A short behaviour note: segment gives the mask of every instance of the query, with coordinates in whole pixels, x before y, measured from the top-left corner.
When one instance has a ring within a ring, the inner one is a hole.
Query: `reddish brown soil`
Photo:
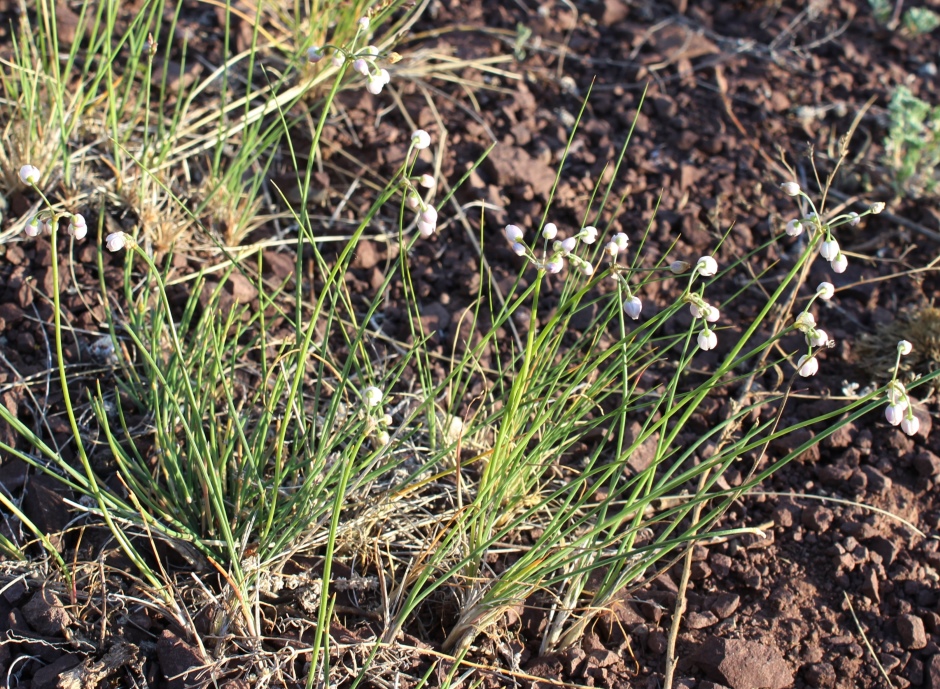
[[[834,147],[869,98],[877,99],[861,120],[850,157],[833,186],[860,211],[869,200],[888,200],[890,212],[917,224],[912,230],[882,214],[840,238],[851,256],[849,271],[839,276],[817,261],[808,284],[830,279],[842,290],[818,317],[837,346],[824,354],[821,373],[799,392],[840,395],[846,382],[869,383],[869,376],[851,356],[858,337],[906,308],[922,306],[937,295],[938,278],[932,271],[879,283],[870,279],[924,264],[938,253],[940,216],[931,200],[893,199],[879,164],[886,106],[892,87],[903,82],[928,101],[938,102],[937,36],[909,38],[876,25],[865,2],[634,2],[577,2],[578,16],[564,3],[509,2],[440,0],[433,3],[420,28],[463,27],[401,46],[403,55],[419,47],[446,50],[464,59],[512,53],[519,24],[531,30],[523,59],[506,66],[519,80],[475,74],[495,90],[477,90],[478,113],[461,90],[446,84],[433,100],[450,134],[442,174],[453,183],[494,139],[499,145],[456,195],[458,202],[487,201],[485,256],[499,281],[514,279],[520,265],[498,233],[505,221],[532,227],[542,215],[581,95],[594,88],[555,198],[550,220],[568,227],[579,225],[593,183],[615,157],[632,122],[644,88],[650,88],[615,191],[627,196],[610,229],[641,237],[663,195],[645,250],[651,263],[678,237],[672,256],[688,259],[709,251],[732,226],[718,256],[726,264],[768,240],[793,213],[792,201],[780,194],[779,146],[808,188],[807,142],[814,144],[822,172],[831,170]],[[938,590],[940,433],[929,431],[936,400],[924,406],[922,433],[910,439],[875,414],[849,425],[793,462],[729,513],[724,526],[765,526],[768,538],[736,538],[695,548],[686,613],[678,639],[677,683],[689,689],[780,687],[881,687],[886,684],[866,644],[866,637],[894,687],[940,688],[940,594]],[[578,647],[552,657],[537,657],[541,615],[527,610],[505,622],[524,677],[478,671],[488,686],[551,686],[528,676],[594,687],[660,687],[680,569],[674,566],[602,617]],[[83,609],[84,627],[33,584],[17,583],[0,594],[0,630],[14,641],[0,645],[0,666],[36,687],[55,686],[52,669],[99,657],[122,640],[140,646],[140,668],[122,665],[121,686],[182,686],[166,679],[201,661],[180,630],[142,613],[120,619],[105,639],[76,640],[62,631],[69,625],[90,635],[96,616]],[[20,376],[47,375],[50,307],[33,292],[50,293],[49,251],[36,242],[13,242],[0,248],[0,401],[35,426],[30,406],[57,408],[55,385],[32,401],[12,385]],[[472,303],[479,266],[474,241],[478,212],[470,211],[471,233],[452,221],[434,241],[417,246],[412,266],[428,329],[441,331],[441,349],[456,335],[457,314]],[[329,127],[325,139],[355,149],[364,161],[388,173],[404,157],[406,123],[385,118],[375,127],[375,112],[389,104],[387,96],[343,94],[358,142],[339,124]],[[63,530],[70,518],[56,483],[24,471],[21,464],[3,457],[0,482],[48,534]],[[383,242],[365,242],[350,277],[358,290],[371,295],[387,255]],[[406,109],[439,142],[441,131],[420,90],[401,83]],[[64,299],[73,325],[95,332],[101,313],[71,293]],[[793,423],[832,409],[834,402],[817,398],[790,403],[783,422]],[[469,660],[510,669],[495,640],[483,634]],[[369,636],[365,621],[350,613],[332,630],[340,644]],[[394,289],[385,319],[388,332],[404,335],[405,314]],[[85,246],[75,264],[78,283],[94,285],[92,250]],[[823,500],[829,496],[893,512],[914,524],[927,538],[868,508]],[[729,324],[753,316],[754,299],[742,299],[724,317]],[[425,670],[428,658],[400,665],[402,687]],[[67,437],[63,416],[51,416],[47,433]],[[667,294],[646,294],[650,312],[666,304]],[[771,446],[768,459],[784,456],[795,441]],[[69,347],[68,361],[88,360],[88,352]],[[62,590],[60,601],[80,603],[83,595]],[[407,637],[406,643],[436,645],[441,639]],[[344,180],[335,177],[331,194],[342,195]],[[3,441],[16,443],[9,429],[0,428]],[[770,252],[786,262],[786,246]],[[776,376],[758,382],[774,390]],[[25,652],[36,659],[14,664]],[[15,525],[3,529],[22,539]]]

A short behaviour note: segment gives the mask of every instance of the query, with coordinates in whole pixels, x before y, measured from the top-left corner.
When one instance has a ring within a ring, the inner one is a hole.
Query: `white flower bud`
[[[593,226],[585,226],[580,232],[577,236],[581,238],[586,244],[592,244],[596,241],[598,234],[598,230]]]
[[[374,95],[377,95],[381,92],[385,85],[389,83],[390,79],[389,73],[384,69],[380,69],[377,73],[368,77],[367,84],[367,90]]]
[[[418,150],[422,150],[428,148],[431,143],[431,138],[427,131],[419,129],[412,133],[411,140],[414,146]]]
[[[384,396],[384,393],[378,388],[374,386],[367,386],[362,393],[363,400],[367,408],[371,409],[376,407],[381,404]]]
[[[805,377],[809,377],[815,375],[818,371],[818,361],[815,356],[809,355],[802,355],[798,362],[797,368],[800,376]]]
[[[409,209],[417,211],[421,204],[420,198],[416,193],[412,193],[407,196],[405,201],[406,205]]]
[[[904,413],[907,405],[903,406],[890,404],[885,408],[885,416],[887,421],[894,426],[898,426],[904,418]]]
[[[674,274],[681,274],[686,272],[691,268],[690,264],[686,261],[679,260],[673,261],[670,265],[670,271]]]
[[[707,310],[705,313],[705,321],[713,323],[718,321],[720,317],[720,313],[719,309],[713,306],[709,305]]]
[[[840,248],[836,239],[831,239],[822,242],[820,245],[819,250],[820,255],[825,259],[831,261],[838,255]]]
[[[851,226],[857,226],[860,222],[860,215],[856,212],[853,211],[848,214],[849,216],[848,224]]]
[[[364,32],[369,29],[370,21],[367,16],[362,16],[358,21],[358,26],[360,30]]]
[[[816,324],[814,316],[809,312],[806,311],[799,313],[795,320],[795,327],[804,332],[815,327]]]
[[[833,271],[838,274],[844,273],[848,265],[847,257],[840,251],[832,261],[831,259],[830,264]]]
[[[712,256],[703,256],[696,262],[696,269],[701,276],[708,277],[715,275],[718,270],[717,262],[715,260]]]
[[[552,240],[556,237],[557,233],[557,226],[553,223],[547,223],[542,229],[542,237],[546,240]]]
[[[352,66],[353,70],[365,76],[369,76],[369,66],[366,60],[361,58],[353,60]]]
[[[32,237],[38,236],[41,232],[41,226],[43,223],[38,216],[32,216],[25,226],[24,231],[27,236]]]
[[[699,332],[697,340],[700,348],[705,351],[713,349],[717,346],[717,335],[711,330],[706,328]]]
[[[85,218],[80,214],[73,214],[67,229],[68,233],[73,237],[78,240],[84,239],[87,234],[87,224]]]
[[[828,282],[821,282],[817,288],[817,296],[821,299],[827,301],[831,299],[834,295],[834,287],[832,283]]]
[[[579,268],[585,276],[591,276],[594,272],[593,266],[590,262],[584,261],[580,264]]]
[[[612,239],[613,243],[617,246],[620,251],[625,251],[629,244],[629,239],[627,235],[622,232],[617,232]]]
[[[519,242],[523,239],[524,233],[522,229],[515,225],[509,224],[504,229],[504,233],[507,239],[511,243],[515,243]]]
[[[420,233],[424,237],[428,237],[432,235],[436,229],[438,214],[436,210],[433,206],[429,206],[418,214],[417,227]]]
[[[321,48],[316,46],[312,46],[307,51],[307,60],[312,63],[316,63],[320,61],[324,56]]]
[[[430,189],[434,188],[435,184],[435,180],[433,176],[429,174],[425,173],[419,179],[419,185],[425,188]]]
[[[336,51],[333,55],[331,60],[333,65],[338,68],[341,68],[345,64],[346,58],[344,54]]]
[[[870,205],[870,209],[872,214],[880,214],[885,209],[886,205],[884,202],[875,202]]]
[[[797,196],[800,192],[800,185],[793,181],[781,184],[781,188],[786,195],[793,196]]]
[[[801,221],[797,219],[791,219],[786,225],[785,232],[790,236],[796,237],[803,233],[804,229],[803,225]]]
[[[114,252],[118,251],[126,247],[130,241],[128,236],[123,232],[118,232],[108,234],[105,240],[106,246],[109,251]]]
[[[546,263],[544,267],[547,272],[551,274],[556,274],[560,273],[564,266],[564,262],[562,256],[555,256]]]
[[[807,331],[805,335],[807,343],[811,346],[816,347],[822,347],[827,345],[828,341],[828,336],[826,332],[820,329],[812,329],[814,330]]]
[[[377,443],[382,446],[387,445],[390,441],[390,436],[388,432],[383,430],[376,434],[376,439]]]
[[[917,434],[920,426],[919,418],[910,413],[901,420],[900,426],[903,432],[910,436]]]
[[[516,255],[520,256],[524,256],[526,253],[526,247],[522,244],[517,242],[512,244],[512,250]]]
[[[638,297],[632,296],[624,302],[623,306],[626,313],[631,319],[636,320],[638,319],[642,311],[642,302]]]
[[[604,252],[612,259],[610,260],[615,260],[619,252],[619,248],[615,242],[611,241],[605,245]]]
[[[30,165],[23,165],[18,173],[22,183],[32,187],[39,182],[41,177],[41,172],[37,167]]]
[[[906,340],[900,340],[897,345],[898,352],[903,356],[911,353],[913,348],[912,344]]]
[[[577,241],[576,237],[569,237],[560,242],[561,251],[565,255],[570,254],[576,247]]]

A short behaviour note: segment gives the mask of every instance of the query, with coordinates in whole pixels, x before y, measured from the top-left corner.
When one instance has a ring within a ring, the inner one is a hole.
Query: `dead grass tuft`
[[[858,342],[855,349],[857,362],[867,370],[876,379],[885,381],[891,378],[897,356],[897,342],[904,339],[912,343],[913,351],[900,359],[900,370],[907,383],[940,369],[940,308],[931,306],[903,312],[894,322],[879,325],[874,333],[863,335]]]

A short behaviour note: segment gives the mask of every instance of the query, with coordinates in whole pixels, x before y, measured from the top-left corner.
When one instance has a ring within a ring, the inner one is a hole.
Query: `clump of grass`
[[[855,358],[859,366],[876,380],[887,380],[891,375],[895,365],[897,342],[903,339],[912,343],[912,353],[901,360],[900,370],[908,383],[928,375],[940,370],[940,310],[934,305],[906,310],[891,322],[878,325],[873,333],[861,335],[854,348]]]
[[[720,519],[737,499],[811,445],[890,400],[896,412],[908,398],[895,381],[814,419],[782,425],[791,388],[804,385],[823,365],[829,339],[813,308],[818,301],[835,298],[834,284],[805,285],[812,264],[821,256],[838,276],[849,262],[838,241],[839,230],[883,209],[880,203],[859,212],[828,213],[824,204],[832,176],[821,186],[819,202],[791,180],[781,188],[798,203],[798,213],[774,239],[725,267],[715,255],[648,258],[647,237],[610,232],[622,200],[611,197],[631,137],[628,133],[607,184],[597,182],[578,227],[560,228],[550,221],[551,202],[534,228],[507,226],[502,233],[522,264],[508,294],[490,284],[471,309],[471,341],[455,341],[446,361],[431,356],[411,269],[411,254],[421,242],[434,241],[449,197],[435,201],[436,181],[424,170],[420,152],[434,144],[427,131],[413,131],[404,163],[348,236],[327,248],[307,207],[315,155],[301,163],[290,139],[276,139],[289,125],[284,93],[270,93],[280,126],[257,130],[257,141],[280,147],[295,171],[302,199],[290,211],[298,237],[293,278],[278,286],[264,283],[264,254],[228,259],[217,273],[197,273],[181,290],[168,285],[173,256],[145,237],[115,231],[103,239],[108,250],[124,251],[123,284],[106,285],[103,249],[97,258],[114,357],[114,376],[90,394],[102,446],[92,447],[74,411],[62,351],[57,244],[60,219],[80,241],[85,218],[59,210],[36,186],[42,175],[29,168],[22,177],[44,204],[27,233],[52,235],[56,362],[78,461],[74,467],[0,404],[0,414],[28,441],[30,453],[0,446],[86,496],[85,515],[103,520],[146,581],[172,606],[174,583],[146,553],[152,539],[189,544],[199,556],[196,566],[219,573],[224,583],[211,619],[218,652],[255,650],[272,631],[263,623],[267,585],[301,554],[315,558],[302,608],[315,620],[306,685],[331,684],[329,631],[338,590],[351,584],[333,575],[342,560],[383,584],[370,652],[356,671],[356,685],[378,669],[379,654],[406,630],[438,629],[447,651],[464,658],[477,635],[519,604],[545,607],[547,621],[540,648],[546,653],[574,644],[603,609],[671,563],[700,538],[720,534]],[[385,208],[398,215],[398,243],[383,281],[369,300],[352,294],[345,278],[363,234]],[[363,74],[370,91],[381,92],[389,77],[378,55],[355,37],[347,45],[309,46],[314,63],[336,56],[338,64],[311,140],[315,151],[348,66]],[[402,294],[410,340],[392,343],[375,329],[392,283]],[[747,264],[776,242],[792,242],[794,260],[787,270],[754,276]],[[817,434],[781,458],[764,455],[770,443],[812,424]],[[702,431],[692,421],[703,402],[714,394],[729,398],[728,410]],[[767,397],[752,397],[752,383],[773,368],[787,368],[790,382]],[[735,300],[751,287],[765,298],[748,323],[730,322]],[[226,282],[238,279],[257,290],[257,301],[243,305],[226,298]],[[123,491],[93,469],[96,451],[113,460]],[[156,143],[148,164],[166,165],[184,150]],[[142,164],[140,178],[154,180],[177,210],[187,203]],[[711,295],[737,273],[743,286],[720,305]],[[656,312],[643,300],[655,282],[666,302]],[[742,467],[743,482],[732,488],[721,478],[732,467]],[[206,204],[183,215],[195,223],[215,207]],[[148,419],[145,433],[130,427],[131,412]],[[630,463],[642,448],[650,459],[644,467]],[[683,308],[693,315],[686,327],[674,323]],[[276,653],[254,661],[277,664]]]

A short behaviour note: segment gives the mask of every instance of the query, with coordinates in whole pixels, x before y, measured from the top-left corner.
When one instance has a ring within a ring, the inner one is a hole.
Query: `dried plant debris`
[[[855,350],[857,363],[868,370],[874,378],[885,380],[891,377],[897,358],[897,343],[901,340],[909,341],[913,348],[910,354],[901,358],[899,372],[906,383],[933,372],[940,368],[940,308],[931,306],[903,312],[894,322],[879,325],[873,334],[864,334],[856,344]]]

